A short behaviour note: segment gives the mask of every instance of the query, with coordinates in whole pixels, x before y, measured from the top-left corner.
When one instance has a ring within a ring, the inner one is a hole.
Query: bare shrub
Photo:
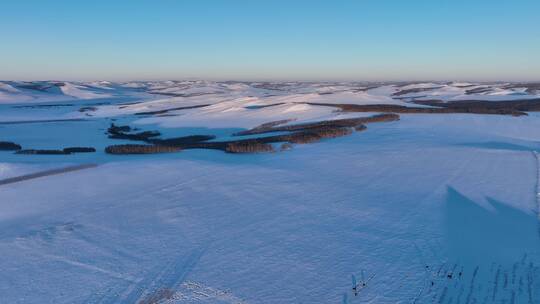
[[[165,153],[178,152],[182,149],[178,147],[165,146],[153,145],[137,145],[127,144],[125,145],[114,145],[106,147],[105,152],[109,154],[144,154]]]
[[[251,153],[270,152],[275,151],[271,144],[259,142],[254,140],[253,141],[235,142],[231,142],[226,145],[225,151],[231,153]]]

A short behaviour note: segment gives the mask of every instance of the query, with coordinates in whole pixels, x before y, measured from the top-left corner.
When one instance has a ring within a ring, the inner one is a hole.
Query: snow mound
[[[76,85],[69,83],[63,83],[60,87],[61,92],[66,95],[74,97],[78,99],[93,99],[109,97],[111,96],[107,94],[100,94],[96,93],[86,90],[88,88],[81,86]]]
[[[0,82],[0,91],[3,91],[9,93],[19,93],[20,91],[12,86],[12,85],[5,83]]]
[[[0,103],[9,103],[30,102],[34,103],[43,102],[58,102],[81,99],[82,100],[104,98],[111,97],[113,88],[107,87],[105,83],[88,83],[90,84],[50,81],[21,82],[13,81],[0,83]]]

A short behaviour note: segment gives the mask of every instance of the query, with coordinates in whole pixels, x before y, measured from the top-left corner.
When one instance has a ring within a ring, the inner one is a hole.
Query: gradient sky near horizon
[[[540,81],[540,0],[469,0],[406,0],[344,0],[340,1],[294,0],[251,1],[245,0],[124,0],[110,1],[100,0],[84,1],[62,0],[6,0],[0,8],[0,80],[31,80],[44,79],[67,80],[151,80],[196,78],[226,80],[487,80]]]

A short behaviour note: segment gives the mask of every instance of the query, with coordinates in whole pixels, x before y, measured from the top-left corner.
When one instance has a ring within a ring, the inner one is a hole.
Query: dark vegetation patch
[[[309,103],[307,104],[314,105],[336,107],[346,112],[377,112],[400,113],[413,113],[436,114],[464,113],[477,114],[511,115],[516,116],[527,115],[526,112],[533,112],[540,111],[540,99],[531,99],[529,100],[503,101],[494,102],[471,100],[444,103],[435,100],[421,101],[417,100],[413,103],[431,106],[432,107],[409,107],[398,105],[379,104],[367,105],[345,104]]]
[[[320,141],[320,140],[328,138],[335,138],[345,136],[352,134],[351,128],[339,127],[323,127],[315,129],[310,129],[292,133],[292,134],[284,136],[289,143],[302,144],[306,144]]]
[[[276,104],[263,105],[259,105],[247,106],[244,108],[248,109],[253,110],[265,108],[277,106],[285,104],[286,103],[274,103]]]
[[[204,104],[202,105],[196,105],[192,106],[178,107],[161,110],[154,111],[140,112],[133,114],[136,115],[156,115],[165,114],[169,112],[170,111],[184,110],[189,109],[200,108],[205,107],[211,105],[209,104]]]
[[[112,124],[108,133],[125,134],[121,136],[109,137],[114,138],[140,140],[145,141],[147,145],[115,145],[107,147],[105,152],[113,154],[143,154],[169,152],[175,152],[188,149],[212,149],[224,151],[230,153],[247,153],[270,152],[274,151],[272,143],[287,143],[282,149],[289,149],[291,144],[305,144],[327,139],[350,135],[355,128],[361,131],[366,129],[365,124],[377,122],[394,121],[400,119],[398,114],[380,114],[369,117],[365,117],[348,119],[332,120],[301,124],[279,126],[291,120],[282,120],[263,124],[253,129],[238,133],[234,136],[259,134],[275,132],[286,132],[287,134],[274,135],[255,138],[223,141],[208,141],[216,137],[211,135],[194,135],[168,139],[128,137],[124,135],[132,129],[127,126],[119,126]]]
[[[131,132],[131,127],[126,125],[127,126],[119,126],[112,123],[110,127],[108,128],[108,132],[112,134],[114,134],[126,132]]]
[[[353,118],[322,121],[317,122],[300,124],[280,126],[262,125],[250,130],[243,131],[233,134],[236,136],[252,135],[272,132],[295,131],[302,131],[326,129],[353,127],[363,124],[378,122],[385,122],[399,120],[399,115],[389,113],[387,114],[380,114],[368,117]]]
[[[97,107],[93,106],[84,106],[86,107],[81,107],[78,111],[82,113],[87,112],[93,112],[97,111]]]
[[[225,148],[225,151],[231,153],[252,153],[269,152],[273,152],[274,150],[272,145],[267,143],[263,143],[256,140],[252,140],[254,141],[234,142],[228,143]]]
[[[0,151],[14,151],[21,150],[22,148],[20,145],[12,142],[2,141],[0,141]]]
[[[412,100],[416,99],[425,98],[429,96],[427,95],[419,95],[415,96],[411,96],[401,97],[394,96],[392,97],[393,99],[402,100],[408,100],[406,99]],[[442,102],[441,100],[440,102]]]
[[[63,155],[70,154],[62,150],[48,149],[26,149],[24,150],[20,150],[14,153],[19,154],[38,155]]]
[[[176,145],[184,149],[212,149],[221,150],[227,152],[233,152],[230,146],[246,150],[252,149],[258,152],[265,152],[274,151],[268,148],[267,144],[278,143],[309,143],[319,141],[324,138],[333,138],[350,134],[352,130],[341,130],[345,128],[333,127],[324,127],[317,129],[305,130],[301,130],[287,134],[270,136],[255,138],[235,140],[225,141],[217,141],[211,142],[203,141],[187,144]],[[245,148],[250,146],[252,148]]]
[[[413,93],[417,93],[429,91],[442,88],[442,86],[437,86],[439,87],[420,88],[415,88],[402,90],[398,92],[391,94],[394,96],[400,96]]]
[[[146,141],[157,145],[174,146],[180,146],[190,144],[194,144],[199,142],[211,140],[216,138],[216,136],[212,135],[190,135],[192,136],[187,136],[174,138],[162,139],[151,139]]]
[[[113,134],[109,135],[109,138],[116,139],[136,140],[141,141],[146,141],[153,137],[156,137],[161,135],[162,134],[158,131],[142,131],[144,132],[132,133],[125,133]]]
[[[109,138],[114,139],[123,139],[137,141],[143,141],[151,144],[165,146],[170,146],[177,147],[214,139],[217,138],[213,135],[193,135],[181,137],[163,139],[157,138],[162,134],[158,131],[146,131],[135,133],[129,133],[134,130],[129,126],[123,126],[115,125],[113,122],[108,129]]]
[[[536,112],[540,111],[540,98],[536,99],[520,100],[498,101],[494,102],[488,101],[466,100],[440,104],[432,101],[416,101],[416,103],[435,106],[443,107],[457,113],[460,111],[469,111],[465,113],[492,114],[498,114],[527,115],[525,112]]]
[[[152,94],[168,96],[177,97],[186,97],[184,98],[192,97],[208,95],[219,94],[225,93],[221,91],[214,92],[210,92],[190,93],[182,93],[166,92],[152,91],[148,91],[148,93]]]
[[[491,87],[477,87],[479,88],[475,88],[467,90],[465,92],[466,95],[480,94],[489,92],[493,90]]]
[[[95,148],[89,147],[67,147],[69,148],[59,149],[29,149],[19,150],[15,152],[16,154],[35,155],[67,155],[75,153],[91,153],[96,152]]]
[[[112,123],[108,130],[109,138],[116,139],[122,139],[140,141],[146,141],[151,138],[160,136],[162,134],[158,131],[146,131],[135,133],[131,133],[131,127],[127,126],[118,126]]]
[[[170,146],[148,145],[124,144],[126,145],[115,145],[109,146],[105,148],[105,152],[109,154],[147,154],[164,153],[179,152],[182,148]]]
[[[121,110],[122,109],[128,107],[128,106],[138,104],[143,103],[143,101],[138,101],[140,102],[133,102],[121,103],[117,104]]]
[[[215,136],[211,135],[195,135],[164,139],[157,138],[162,134],[158,131],[146,131],[135,133],[129,133],[133,131],[131,127],[127,126],[119,126],[112,123],[108,130],[109,138],[116,139],[123,139],[137,141],[142,141],[149,144],[143,145],[116,145],[110,146],[105,149],[105,153],[116,154],[149,154],[154,153],[177,152],[187,147],[195,146],[200,142],[215,139]]]
[[[170,117],[179,116],[179,114],[160,114],[155,116],[159,117]]]
[[[466,84],[462,85],[453,85],[454,87],[461,88],[465,88],[469,87],[478,86],[475,84]]]
[[[92,147],[67,147],[69,148],[64,148],[63,151],[69,154],[74,153],[91,153],[96,152],[96,149]]]

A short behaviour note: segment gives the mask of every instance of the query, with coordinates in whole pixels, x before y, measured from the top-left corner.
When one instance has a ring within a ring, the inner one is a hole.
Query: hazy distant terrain
[[[0,296],[7,303],[538,303],[540,299],[540,232],[539,219],[540,83],[401,82],[383,83],[325,82],[246,82],[178,81],[130,82],[0,81]]]

